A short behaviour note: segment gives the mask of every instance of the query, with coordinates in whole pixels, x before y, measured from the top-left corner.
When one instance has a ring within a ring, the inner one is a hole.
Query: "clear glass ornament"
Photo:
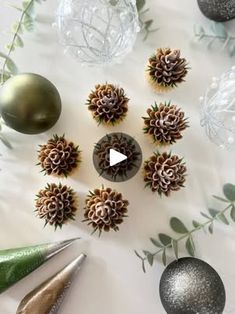
[[[95,65],[102,65],[118,63],[131,51],[134,45],[138,31],[140,31],[138,14],[136,4],[136,0],[61,0],[59,6],[56,16],[56,22],[61,43],[65,46],[65,50],[74,57],[84,64]]]
[[[204,96],[200,98],[201,104],[201,125],[205,127],[206,133],[212,142],[213,142],[222,148],[229,149],[235,148],[235,65],[230,70],[225,73],[219,78],[213,78],[210,86],[207,90]]]

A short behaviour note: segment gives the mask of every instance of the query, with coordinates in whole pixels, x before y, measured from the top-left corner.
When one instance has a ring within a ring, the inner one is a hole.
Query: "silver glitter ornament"
[[[235,0],[198,0],[198,4],[200,9],[204,15],[208,18],[217,22],[222,22],[230,20],[235,18]]]
[[[225,298],[226,300],[225,289],[222,280],[214,269],[210,265],[199,259],[189,257],[187,258],[182,258],[170,264],[164,271],[160,281],[160,297],[164,308],[168,314],[222,314],[225,306]]]

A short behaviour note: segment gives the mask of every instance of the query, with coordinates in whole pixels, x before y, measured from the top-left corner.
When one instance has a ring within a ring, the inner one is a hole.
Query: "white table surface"
[[[209,204],[215,204],[211,197],[212,194],[221,194],[223,183],[234,182],[234,167],[235,153],[221,150],[209,141],[199,123],[199,96],[203,94],[212,77],[220,74],[234,64],[234,60],[221,51],[209,51],[202,45],[193,43],[193,24],[198,23],[209,27],[209,21],[201,15],[195,0],[149,0],[150,16],[155,19],[155,25],[161,29],[144,42],[139,38],[132,53],[126,58],[123,64],[107,68],[84,68],[71,58],[64,55],[63,50],[58,43],[55,31],[51,26],[57,4],[55,0],[49,0],[38,7],[39,17],[44,23],[38,23],[35,33],[24,35],[25,47],[16,51],[14,58],[22,71],[38,73],[45,76],[53,82],[59,90],[63,101],[63,111],[60,119],[54,128],[44,134],[33,136],[23,135],[7,128],[3,130],[15,148],[10,151],[1,144],[0,172],[0,248],[6,248],[36,244],[81,236],[81,240],[0,296],[0,314],[13,314],[22,298],[32,289],[82,252],[88,255],[87,261],[77,278],[61,308],[60,314],[137,314],[164,313],[159,297],[158,290],[159,280],[164,268],[159,262],[144,275],[139,261],[132,250],[145,248],[154,249],[148,239],[160,232],[169,232],[169,217],[177,216],[187,223],[200,218],[200,211],[205,210]],[[112,184],[98,177],[92,163],[92,155],[93,145],[108,131],[103,126],[97,127],[84,105],[89,92],[95,84],[107,81],[118,84],[124,88],[131,101],[127,120],[110,131],[124,131],[135,137],[143,148],[144,158],[148,158],[155,148],[142,133],[142,118],[147,108],[155,101],[170,100],[182,107],[190,118],[190,128],[186,131],[183,139],[171,147],[172,151],[185,157],[188,169],[186,188],[174,194],[169,198],[160,198],[144,188],[141,172],[129,182]],[[44,143],[55,133],[63,134],[81,146],[83,161],[80,169],[76,176],[62,181],[74,188],[80,196],[80,207],[76,221],[55,232],[53,228],[47,227],[43,230],[43,223],[33,214],[35,193],[48,182],[57,182],[57,179],[40,174],[40,169],[36,167],[38,145]],[[120,228],[118,233],[112,232],[101,237],[90,235],[90,229],[82,223],[84,198],[89,189],[100,187],[102,183],[117,189],[130,200],[129,216]],[[227,226],[218,224],[214,236],[198,233],[195,238],[198,250],[196,255],[212,265],[220,274],[226,287],[227,295],[226,313],[235,313],[234,291],[235,287],[235,225]],[[157,47],[181,48],[183,54],[190,62],[191,70],[187,78],[187,82],[170,94],[161,96],[154,94],[145,81],[144,68],[147,59]],[[4,5],[4,1],[0,2],[0,29],[8,32],[11,22],[16,19],[18,13]],[[0,49],[8,40],[8,34],[0,34]],[[230,23],[229,27],[234,29],[234,23]]]

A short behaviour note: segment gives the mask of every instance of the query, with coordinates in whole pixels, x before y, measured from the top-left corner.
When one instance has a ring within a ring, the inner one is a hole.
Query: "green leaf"
[[[195,248],[193,240],[191,236],[189,236],[186,242],[186,249],[189,254],[189,255],[194,257],[195,253]]]
[[[151,266],[152,266],[154,261],[154,257],[153,254],[149,254],[146,256],[148,261],[150,265]]]
[[[221,214],[217,215],[217,218],[222,222],[227,225],[229,225],[229,222],[226,217],[223,213],[219,213]]]
[[[220,201],[228,203],[228,200],[218,196],[213,195],[214,198]]]
[[[197,228],[201,226],[201,224],[197,221],[193,220],[192,223],[195,229],[196,228]]]
[[[11,76],[11,73],[7,71],[4,71],[4,73],[2,76],[2,71],[0,71],[0,79],[2,79],[4,80],[0,82],[3,83],[7,81]]]
[[[234,202],[235,200],[235,185],[228,183],[227,185],[226,183],[223,187],[223,192],[225,196],[229,201]]]
[[[14,43],[8,43],[10,44],[6,44],[5,48],[9,50],[14,51],[15,49]]]
[[[153,22],[152,18],[151,20],[148,20],[144,22],[146,30],[147,29],[149,29],[153,23]]]
[[[146,0],[136,0],[137,11],[138,9],[139,13],[144,7],[146,3]]]
[[[230,57],[233,57],[235,54],[235,44],[231,44],[229,47],[229,53]]]
[[[26,30],[30,32],[34,30],[34,21],[32,17],[28,15],[25,15],[23,21],[23,25]]]
[[[168,265],[167,264],[166,251],[164,248],[162,255],[162,261],[164,266]]]
[[[213,222],[209,225],[208,230],[210,234],[213,234],[213,230],[214,226]]]
[[[6,61],[6,65],[8,69],[10,72],[10,73],[15,74],[19,73],[18,72],[17,66],[16,65],[12,59],[8,58]]]
[[[161,233],[157,236],[159,236],[159,239],[161,243],[165,246],[169,246],[167,245],[171,244],[171,242],[172,238],[169,236],[165,234]]]
[[[116,6],[116,5],[118,2],[118,0],[110,0],[109,2],[112,6]]]
[[[13,24],[11,28],[14,33],[18,32],[16,33],[21,34],[23,33],[22,25],[18,22],[17,22]]]
[[[144,273],[146,273],[145,265],[145,261],[143,259],[142,262],[142,268]]]
[[[172,239],[171,243],[172,243],[173,250],[176,258],[178,261],[178,242],[176,240]]]
[[[233,221],[235,222],[235,206],[232,206],[231,212],[230,215]]]
[[[12,145],[11,144],[6,137],[1,134],[0,135],[0,139],[4,145],[10,149],[12,149]]]
[[[211,217],[206,214],[202,212],[201,211],[201,215],[206,218],[209,219],[211,219]]]
[[[228,37],[228,34],[226,30],[224,25],[221,23],[212,22],[211,24],[211,28],[215,35],[216,35],[225,39]]]
[[[143,250],[144,255],[147,257],[147,255],[151,254],[149,251],[145,250]]]
[[[141,259],[142,261],[143,257],[135,250],[134,251],[137,257]]]
[[[150,240],[153,244],[154,245],[157,247],[161,248],[162,246],[162,244],[160,242],[153,238],[150,238]]]
[[[194,31],[195,35],[200,36],[206,33],[205,32],[205,31],[203,27],[199,25],[194,25]]]
[[[176,232],[180,234],[184,234],[188,233],[188,229],[185,226],[182,221],[175,217],[173,217],[172,219],[171,217],[170,224],[171,228]]]
[[[220,211],[210,208],[208,210],[212,218],[215,218],[217,214],[221,213],[220,212]]]
[[[0,57],[4,59],[8,59],[8,56],[4,53],[0,51]]]
[[[15,42],[17,46],[22,48],[24,45],[22,38],[18,35],[16,35],[16,37]]]
[[[21,12],[23,11],[22,8],[19,7],[13,4],[10,3],[6,5],[8,5],[8,6],[17,10]]]

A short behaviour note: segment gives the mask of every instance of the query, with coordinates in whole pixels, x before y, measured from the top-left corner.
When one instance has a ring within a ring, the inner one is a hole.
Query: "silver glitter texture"
[[[215,21],[218,22],[222,22],[230,20],[235,18],[235,0],[198,0],[198,4],[200,9],[204,15],[210,19]]]
[[[225,298],[226,300],[225,289],[222,280],[214,269],[210,265],[199,259],[189,257],[187,258],[182,258],[170,264],[164,271],[160,281],[160,296],[163,306],[168,314],[222,314],[225,306]]]

